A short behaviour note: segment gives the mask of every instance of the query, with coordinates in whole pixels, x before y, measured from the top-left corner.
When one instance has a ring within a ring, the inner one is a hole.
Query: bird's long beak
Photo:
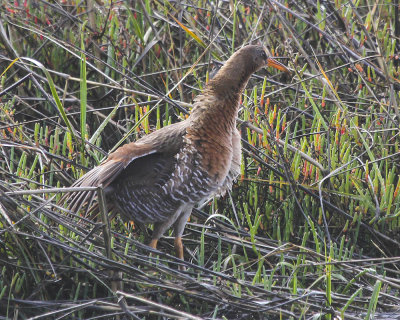
[[[279,62],[271,58],[268,58],[267,61],[267,66],[276,68],[277,69],[285,72],[290,73],[286,66],[285,66]]]

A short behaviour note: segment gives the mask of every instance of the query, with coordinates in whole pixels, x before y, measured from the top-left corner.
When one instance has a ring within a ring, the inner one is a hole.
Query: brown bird
[[[241,150],[240,135],[236,125],[240,97],[251,75],[262,67],[271,66],[283,71],[288,71],[285,66],[268,57],[262,46],[248,45],[237,51],[209,82],[201,94],[195,98],[192,111],[189,117],[184,121],[167,126],[131,143],[124,145],[109,155],[106,160],[86,174],[73,184],[74,187],[103,186],[107,198],[119,212],[128,219],[143,223],[155,223],[150,246],[155,249],[159,238],[173,225],[175,236],[174,244],[177,256],[183,260],[183,247],[181,237],[193,207],[215,195],[221,195],[231,188],[232,182],[240,172]],[[70,196],[70,207],[75,208],[80,204],[84,203],[93,196],[90,192],[80,192]]]

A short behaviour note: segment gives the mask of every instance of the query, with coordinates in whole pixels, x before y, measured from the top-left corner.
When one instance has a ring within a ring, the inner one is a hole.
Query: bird
[[[194,98],[191,113],[187,119],[161,128],[133,142],[123,145],[113,152],[101,163],[85,174],[71,186],[76,187],[103,187],[107,201],[126,219],[143,224],[154,224],[150,246],[156,250],[158,241],[169,228],[173,226],[176,257],[184,260],[184,250],[182,239],[185,226],[195,205],[202,203],[231,189],[233,182],[240,173],[241,155],[241,137],[236,125],[241,95],[251,75],[260,69],[269,66],[285,72],[289,72],[285,66],[269,56],[262,45],[247,45],[236,51],[226,62],[204,88],[202,92]],[[70,208],[77,208],[94,197],[92,191],[80,191],[68,197]]]

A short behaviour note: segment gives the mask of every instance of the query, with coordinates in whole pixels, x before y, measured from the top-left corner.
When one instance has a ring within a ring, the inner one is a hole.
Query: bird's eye
[[[260,48],[258,52],[254,57],[254,59],[256,63],[257,64],[261,64],[266,63],[266,62],[268,58],[267,54],[264,50]]]
[[[268,58],[268,57],[265,51],[264,52],[263,50],[262,55],[263,60],[269,59]]]

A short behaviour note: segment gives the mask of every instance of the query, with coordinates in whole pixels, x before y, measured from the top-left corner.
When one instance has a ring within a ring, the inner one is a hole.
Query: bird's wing
[[[156,131],[135,142],[124,145],[109,155],[107,159],[99,165],[91,170],[75,182],[71,187],[102,187],[107,190],[107,187],[112,187],[113,182],[129,177],[138,183],[144,179],[156,179],[161,174],[165,175],[172,170],[174,157],[179,150],[183,141],[182,138],[185,132],[185,127],[184,122],[182,122]],[[67,208],[74,211],[79,211],[83,205],[90,206],[95,194],[95,191],[78,191],[63,197],[61,201],[68,204]]]

